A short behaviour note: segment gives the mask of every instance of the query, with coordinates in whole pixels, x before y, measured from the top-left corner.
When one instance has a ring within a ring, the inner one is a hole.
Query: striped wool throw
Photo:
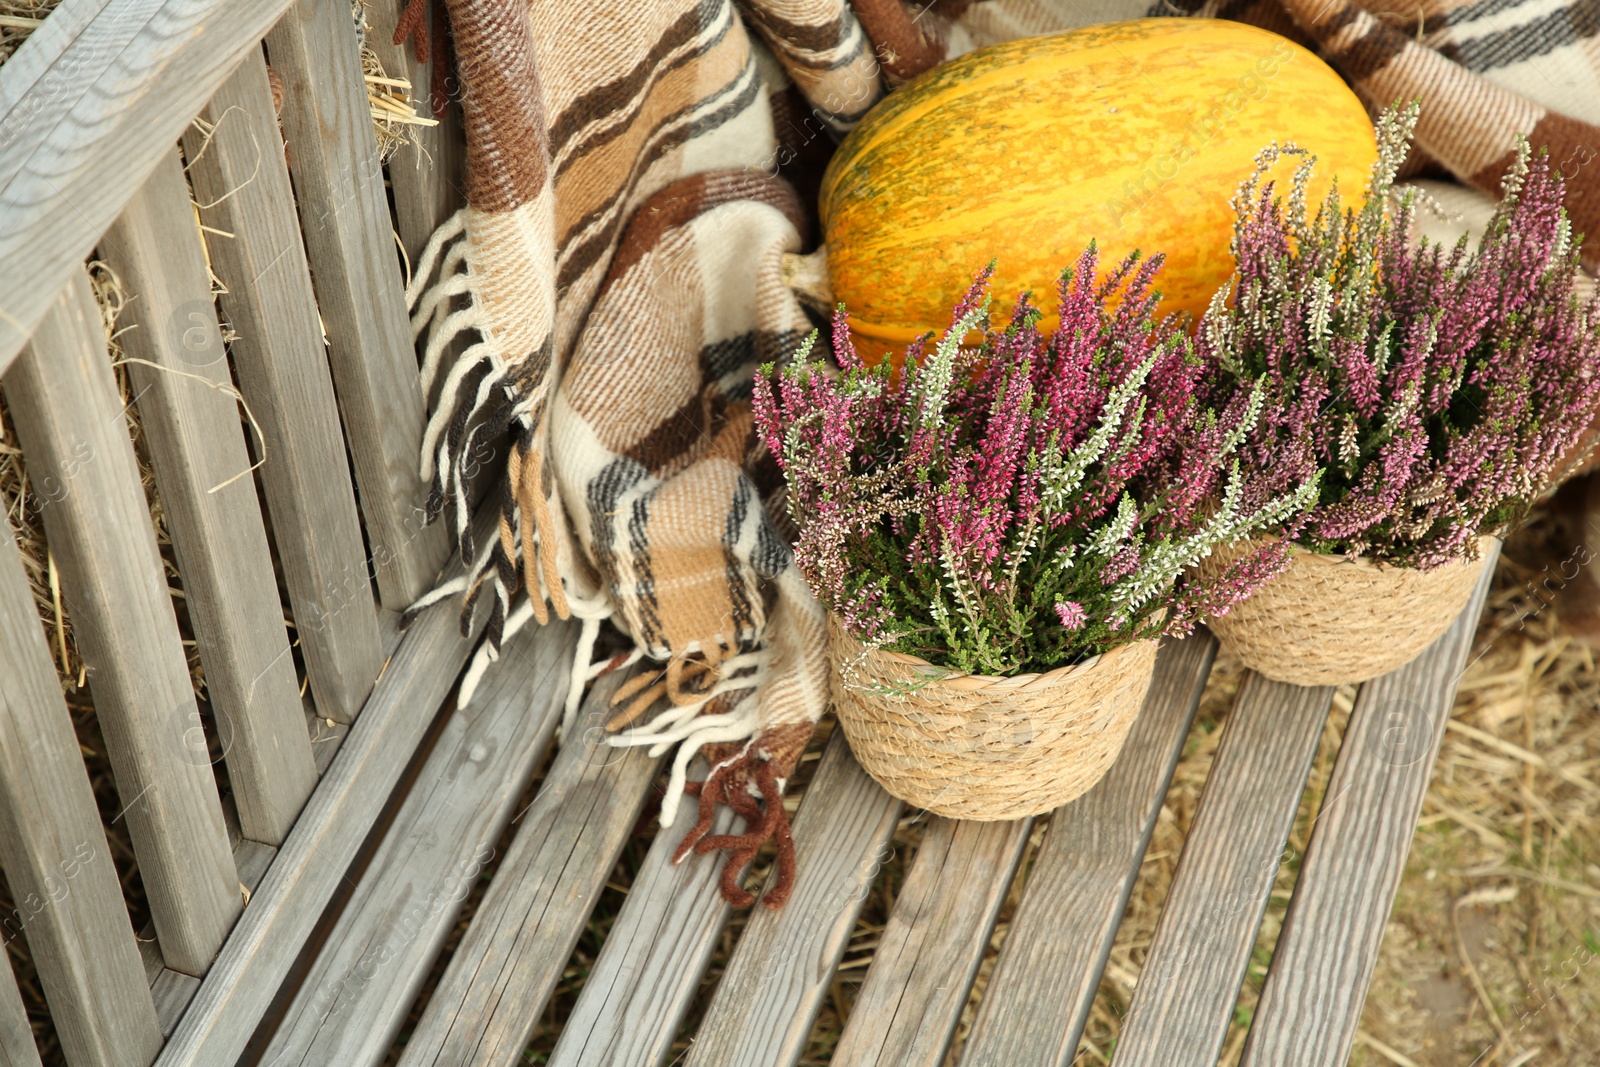
[[[730,853],[722,888],[731,901],[748,904],[739,875],[765,841],[778,842],[778,875],[764,899],[777,907],[793,885],[793,849],[780,795],[825,708],[824,615],[796,570],[784,528],[780,477],[758,447],[748,403],[754,368],[791,350],[811,325],[780,277],[780,256],[799,251],[805,220],[798,196],[780,177],[769,96],[784,89],[787,68],[842,130],[881,93],[865,35],[840,0],[774,0],[749,21],[774,43],[777,59],[751,36],[729,0],[644,0],[621,7],[572,0],[448,0],[447,11],[468,142],[466,204],[429,241],[409,288],[415,334],[428,331],[422,370],[425,393],[437,396],[424,439],[423,475],[432,482],[430,513],[446,515],[470,571],[414,606],[464,593],[466,614],[486,599],[490,623],[461,688],[464,703],[507,637],[530,622],[575,616],[584,622],[563,725],[569,738],[601,620],[611,619],[656,666],[620,691],[617,744],[676,750],[661,821],[674,820],[692,757],[704,753],[712,769],[699,792],[701,820],[680,849]],[[470,542],[468,478],[477,444],[511,431],[498,529],[483,545]],[[747,819],[744,835],[707,836],[716,803],[727,803]],[[664,697],[668,710],[640,718]],[[401,27],[419,28],[415,6]]]

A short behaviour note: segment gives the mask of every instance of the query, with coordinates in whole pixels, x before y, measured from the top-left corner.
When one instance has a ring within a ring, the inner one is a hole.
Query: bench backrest
[[[162,1045],[162,986],[203,976],[242,909],[241,874],[283,841],[319,780],[308,720],[333,737],[358,714],[392,647],[397,614],[433,583],[448,552],[443,530],[423,523],[425,489],[417,470],[425,414],[404,298],[405,272],[436,225],[458,205],[458,136],[452,124],[416,127],[415,143],[382,163],[349,0],[166,0],[65,0],[0,69],[0,386],[30,477],[24,517],[42,524],[63,615],[70,620],[117,785],[154,929],[136,938],[23,559],[7,525],[0,538],[0,857],[16,906],[3,920],[6,939],[25,936],[69,1063],[148,1064]],[[197,702],[178,619],[85,259],[94,253],[127,295],[116,338],[182,585],[181,599],[203,667],[205,699]],[[0,1049],[12,1064],[39,1063],[12,975],[0,971]],[[369,45],[395,77],[427,84],[415,60],[391,41],[398,9],[370,12]]]

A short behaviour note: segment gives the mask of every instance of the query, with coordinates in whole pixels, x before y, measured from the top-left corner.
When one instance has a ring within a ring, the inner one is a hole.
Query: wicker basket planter
[[[1149,689],[1158,641],[1135,642],[1084,662],[1045,673],[998,677],[960,674],[936,667],[919,658],[882,650],[869,651],[830,619],[831,686],[835,710],[858,762],[893,796],[942,816],[982,821],[1007,820],[1047,812],[1091,789],[1114,762]]]
[[[1482,550],[1477,560],[1462,559],[1427,571],[1377,564],[1363,557],[1318,554],[1296,548],[1288,569],[1224,616],[1207,622],[1222,644],[1250,668],[1274,680],[1303,685],[1333,685],[1365,681],[1393,670],[1412,660],[1449,628],[1469,599],[1486,561]],[[1199,568],[1202,572],[1218,572],[1250,549],[1247,541],[1235,546],[1219,546]],[[1479,549],[1486,551],[1493,539],[1483,537]]]

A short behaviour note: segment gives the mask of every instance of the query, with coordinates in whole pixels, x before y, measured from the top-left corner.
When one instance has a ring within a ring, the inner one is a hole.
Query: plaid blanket
[[[667,708],[614,741],[676,752],[661,819],[670,824],[685,790],[700,793],[700,822],[679,849],[730,853],[722,888],[732,901],[750,903],[738,879],[763,842],[778,841],[778,875],[765,900],[780,905],[793,882],[793,852],[780,794],[825,708],[824,615],[794,568],[780,499],[782,479],[757,446],[748,400],[754,367],[791,350],[811,324],[779,276],[781,254],[799,251],[806,222],[799,197],[782,179],[769,98],[786,90],[786,74],[827,108],[817,111],[828,130],[844,129],[879,96],[876,68],[860,26],[838,0],[775,0],[750,12],[779,59],[752,38],[729,0],[643,0],[611,14],[583,2],[452,0],[446,5],[468,141],[466,205],[435,234],[420,258],[408,291],[415,334],[427,336],[421,376],[434,405],[423,443],[423,475],[431,481],[430,515],[446,515],[470,568],[465,579],[440,587],[412,608],[464,593],[464,620],[487,599],[489,626],[460,688],[465,703],[507,637],[529,622],[576,616],[584,623],[563,726],[568,737],[586,679],[618,663],[589,667],[600,622],[610,618],[657,667],[622,688],[615,726],[629,726],[664,699]],[[476,443],[511,431],[496,535],[476,546],[469,535],[469,484]],[[745,834],[707,837],[715,804],[728,803],[747,818]],[[686,784],[687,765],[702,751],[713,768],[704,784]],[[423,23],[412,8],[401,21],[402,35]]]

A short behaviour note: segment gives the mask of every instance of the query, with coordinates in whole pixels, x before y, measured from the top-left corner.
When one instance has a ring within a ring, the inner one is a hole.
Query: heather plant
[[[1210,374],[1175,320],[1154,321],[1159,257],[1141,263],[1135,256],[1097,282],[1097,252],[1092,245],[1059,282],[1059,325],[1047,335],[1040,331],[1040,312],[1025,293],[1004,329],[990,328],[987,271],[980,272],[936,343],[930,335],[912,344],[898,370],[888,360],[868,368],[853,348],[842,308],[832,323],[836,369],[814,355],[815,333],[789,362],[758,375],[754,403],[757,428],[787,476],[789,509],[799,528],[797,560],[812,588],[841,624],[867,646],[905,652],[958,671],[996,675],[1049,670],[1142,638],[1189,631],[1199,618],[1222,613],[1281,569],[1287,559],[1281,545],[1267,546],[1212,579],[1185,574],[1215,546],[1281,523],[1315,499],[1316,479],[1279,494],[1257,492],[1233,457],[1261,414],[1261,395],[1239,391],[1218,409],[1207,401]]]
[[[1563,182],[1545,154],[1533,155],[1524,140],[1504,181],[1502,200],[1475,252],[1464,238],[1452,248],[1408,241],[1418,204],[1416,192],[1393,189],[1418,113],[1417,105],[1385,112],[1378,125],[1379,154],[1360,208],[1343,211],[1336,188],[1308,219],[1305,190],[1316,160],[1308,156],[1297,166],[1286,205],[1263,176],[1285,154],[1305,154],[1293,146],[1266,148],[1235,200],[1234,280],[1217,294],[1199,329],[1198,349],[1218,362],[1238,388],[1264,403],[1240,450],[1251,491],[1267,496],[1324,470],[1315,504],[1284,523],[1281,533],[1312,551],[1349,554],[1425,569],[1476,553],[1479,535],[1506,533],[1577,450],[1600,394],[1600,305],[1578,299],[1578,248],[1562,206]]]

